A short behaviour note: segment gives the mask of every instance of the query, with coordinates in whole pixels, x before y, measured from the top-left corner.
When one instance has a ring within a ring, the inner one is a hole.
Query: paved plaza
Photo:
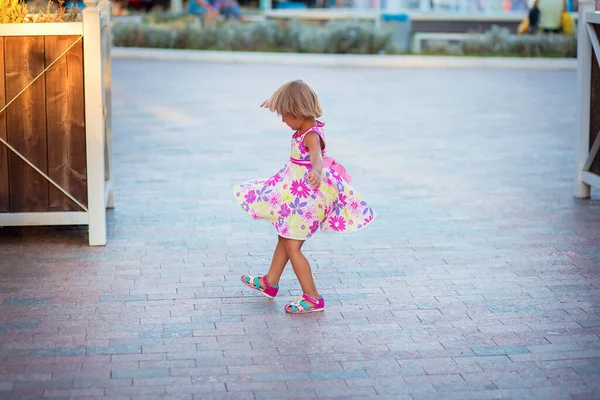
[[[0,399],[152,400],[157,399],[540,399],[600,399],[600,201],[574,199],[577,83],[575,71],[321,68],[123,60],[113,62],[114,161],[117,207],[108,214],[108,246],[88,248],[86,227],[0,228]],[[267,222],[251,220],[233,201],[231,186],[244,180],[269,176],[288,160],[290,135],[277,116],[258,107],[285,80],[303,78],[317,89],[323,104],[329,151],[352,172],[354,185],[379,214],[370,228],[352,235],[319,234],[304,246],[327,307],[323,314],[287,316],[282,307],[301,293],[290,265],[283,275],[279,296],[272,301],[243,287],[240,275],[266,273],[277,236]]]

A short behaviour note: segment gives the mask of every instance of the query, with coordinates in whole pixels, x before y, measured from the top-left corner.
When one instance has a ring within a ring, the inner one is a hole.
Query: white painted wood
[[[410,12],[410,17],[412,21],[426,22],[427,21],[440,21],[457,22],[461,21],[476,22],[513,22],[517,23],[523,20],[524,14],[517,12],[488,12],[484,13],[470,12],[453,12],[433,11],[433,12],[425,10],[425,12]],[[578,17],[577,13],[570,13],[574,20],[577,21]],[[429,0],[421,0],[428,5]]]
[[[595,186],[593,187],[600,188],[600,176],[590,172],[584,172],[582,175],[583,182],[584,182],[588,185]]]
[[[593,163],[596,156],[597,155],[600,148],[600,132],[599,132],[594,141],[587,158],[583,168],[583,171],[589,171],[589,169]]]
[[[586,21],[589,23],[600,24],[600,12],[596,11],[594,12],[588,12],[585,17],[586,17]]]
[[[104,204],[105,208],[110,208],[108,207],[110,200],[111,202],[112,190],[113,190],[112,186],[112,182],[111,182],[107,180],[105,183],[104,194]],[[115,207],[110,207],[113,208]]]
[[[105,55],[104,62],[104,93],[105,115],[105,173],[109,188],[108,199],[105,206],[109,208],[114,208],[114,191],[112,182],[113,178],[112,147],[112,77],[111,66],[112,56],[111,52],[112,44],[112,37],[110,28],[106,28],[105,31],[106,38],[104,48]],[[110,0],[103,0],[106,5],[105,12],[110,9]],[[108,27],[110,27],[111,14],[107,14],[108,22]]]
[[[23,213],[0,213],[0,226],[35,226],[58,225],[88,225],[88,217],[86,212],[41,212],[37,213],[31,212],[27,212]]]
[[[579,147],[577,157],[577,165],[576,188],[575,197],[582,198],[590,198],[590,185],[583,180],[584,167],[589,154],[590,124],[590,99],[591,77],[592,47],[589,35],[587,29],[578,29],[578,80],[580,91],[580,95],[578,100],[579,116]],[[587,26],[586,17],[589,12],[594,10],[595,2],[588,0],[580,0],[579,5],[579,18],[580,26]]]
[[[104,81],[102,60],[101,9],[93,7],[88,7],[83,10],[84,40],[84,61],[86,136],[87,173],[88,193],[89,245],[106,245],[105,177],[104,136]]]
[[[80,22],[66,22],[64,23],[34,23],[12,24],[0,24],[0,37],[21,36],[71,36],[82,35],[83,31],[83,24]]]
[[[596,60],[600,66],[600,44],[597,36],[592,24],[586,22],[585,26],[587,30],[590,41],[595,54]]]
[[[481,36],[481,34],[473,33],[453,33],[421,32],[413,34],[412,51],[416,53],[420,53],[422,48],[422,42],[425,40],[447,40],[462,41],[468,39],[479,37]]]

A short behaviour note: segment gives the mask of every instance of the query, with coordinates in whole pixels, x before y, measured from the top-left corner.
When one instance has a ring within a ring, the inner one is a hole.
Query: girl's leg
[[[301,248],[305,241],[301,240],[284,239],[285,243],[285,251],[292,263],[293,268],[302,288],[303,292],[314,299],[319,299],[319,293],[318,293],[314,282],[310,265],[308,261],[301,251]]]
[[[270,268],[267,274],[267,278],[269,282],[272,286],[276,286],[279,284],[280,278],[284,270],[289,258],[286,252],[284,238],[278,235],[278,242],[275,250],[273,256]]]
[[[278,286],[281,276],[289,259],[286,252],[285,247],[285,240],[282,236],[278,236],[278,242],[274,252],[270,268],[266,276],[268,281],[271,286]],[[259,283],[261,288],[265,289],[265,286],[262,278],[259,278]]]

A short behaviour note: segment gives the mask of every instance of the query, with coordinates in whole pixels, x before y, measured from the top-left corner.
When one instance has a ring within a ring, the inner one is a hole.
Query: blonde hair
[[[269,109],[281,115],[290,114],[297,118],[318,118],[322,115],[322,111],[318,97],[315,91],[307,84],[301,80],[295,80],[286,83],[276,90],[269,100]]]

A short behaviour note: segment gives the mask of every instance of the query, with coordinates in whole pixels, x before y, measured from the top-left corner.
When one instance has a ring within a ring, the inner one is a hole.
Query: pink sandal
[[[272,298],[276,296],[278,292],[279,286],[271,286],[268,281],[266,275],[262,277],[263,282],[265,287],[264,289],[260,287],[259,277],[255,277],[250,275],[242,275],[241,280],[245,285],[254,290],[258,291],[267,297]]]
[[[299,314],[306,313],[319,312],[324,311],[324,300],[322,296],[317,299],[313,298],[304,293],[301,297],[292,302],[288,303],[285,307],[285,312],[292,314]],[[312,308],[306,301],[307,301],[313,304]]]

